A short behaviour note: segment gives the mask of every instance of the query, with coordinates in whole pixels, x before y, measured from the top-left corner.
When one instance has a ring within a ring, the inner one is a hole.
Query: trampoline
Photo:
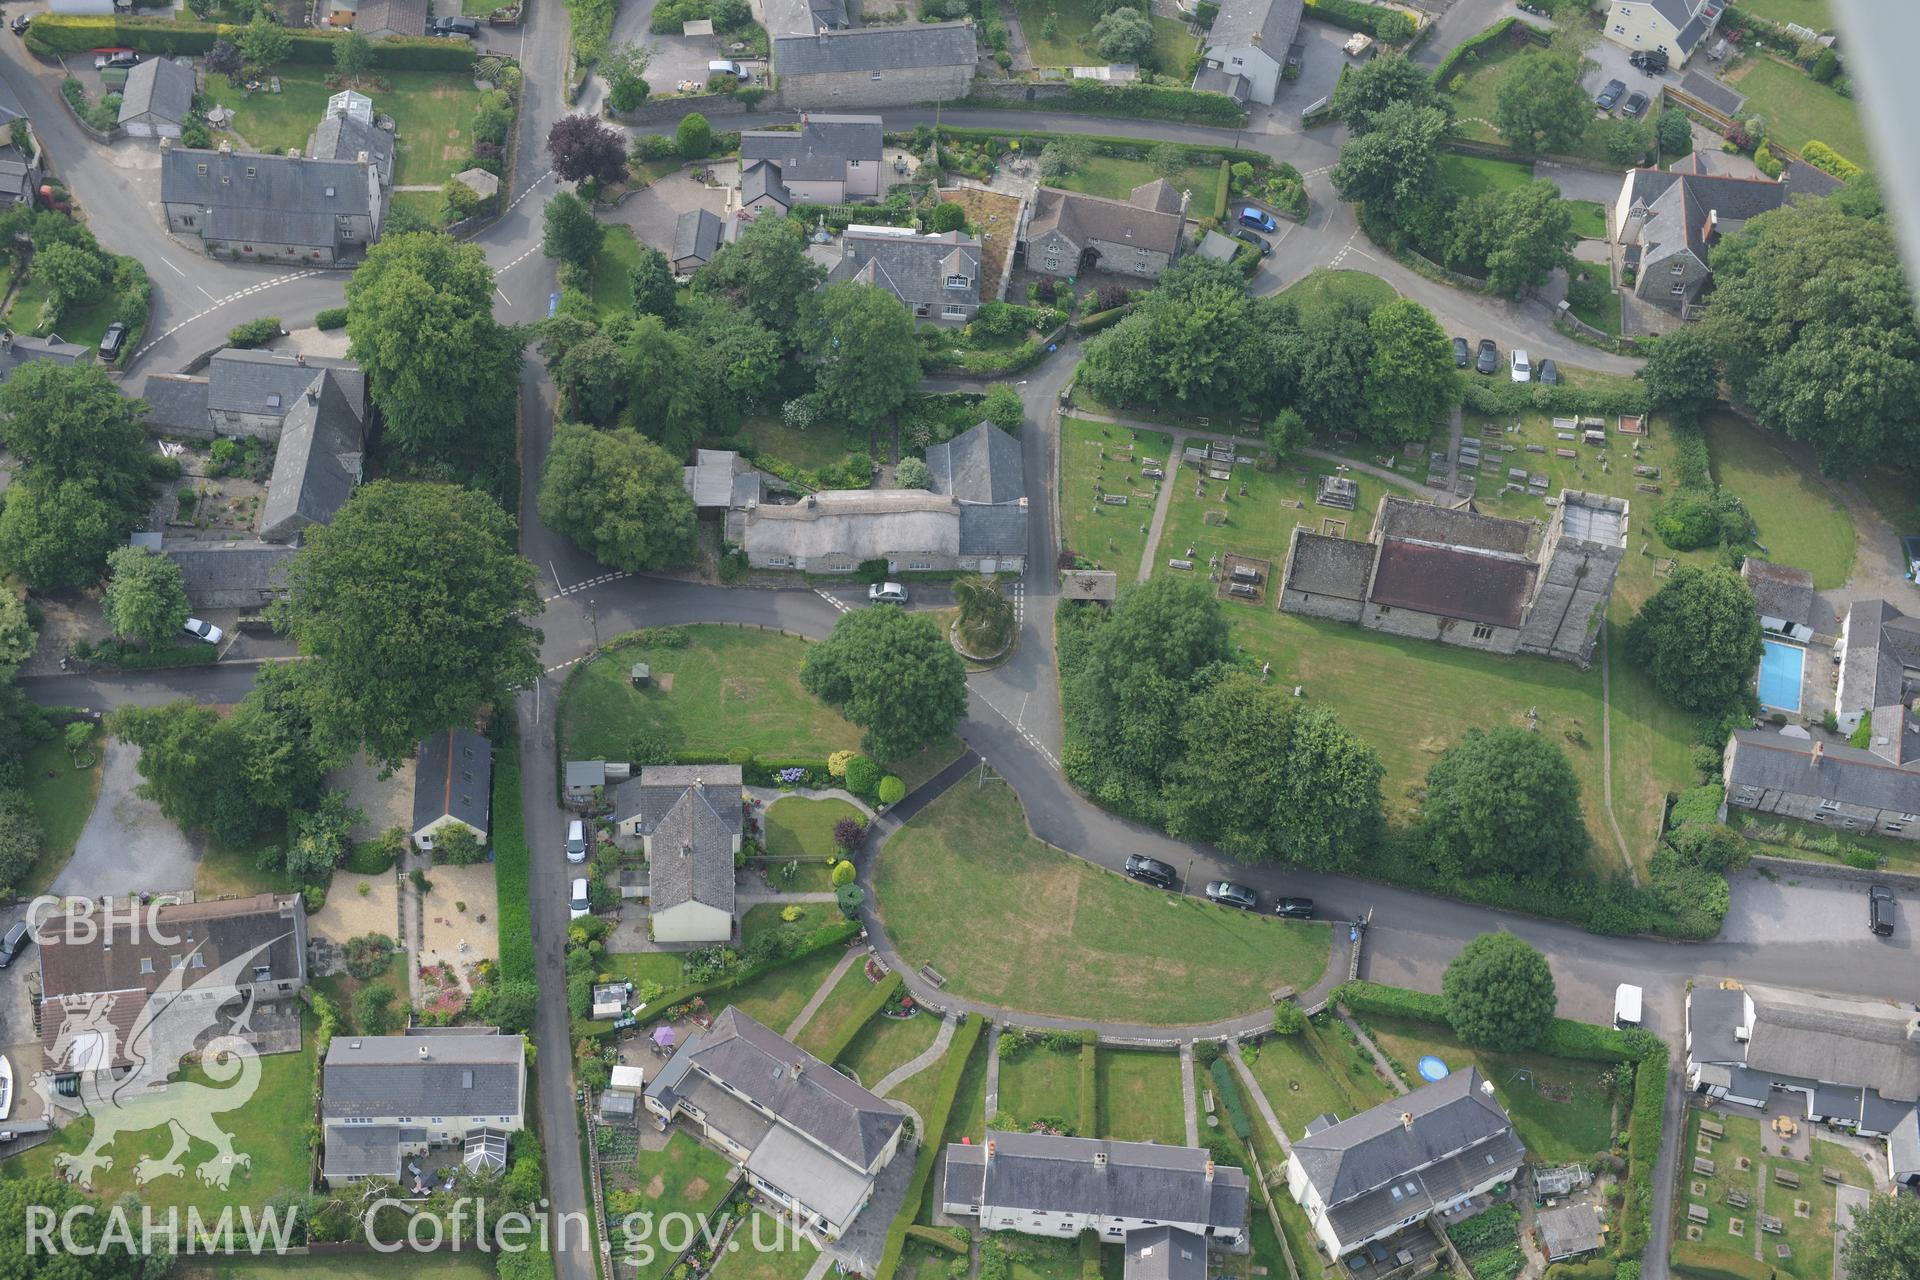
[[[1446,1064],[1436,1057],[1428,1055],[1421,1058],[1417,1064],[1417,1071],[1421,1078],[1428,1082],[1437,1082],[1447,1078],[1450,1072]]]
[[[1758,696],[1762,706],[1795,715],[1800,711],[1802,675],[1805,651],[1797,646],[1766,639],[1758,679]]]

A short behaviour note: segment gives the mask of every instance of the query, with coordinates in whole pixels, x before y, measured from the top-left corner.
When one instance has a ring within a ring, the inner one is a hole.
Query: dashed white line
[[[617,580],[633,576],[632,574],[624,572],[610,572],[578,582],[570,586],[559,588],[555,593],[542,597],[544,602],[574,594],[582,590]],[[556,585],[559,577],[555,572]]]
[[[202,319],[227,305],[285,283],[312,277],[323,273],[317,269],[311,269],[273,278],[212,301],[212,305],[177,323],[150,340],[135,352],[133,359],[137,360],[156,345],[180,330]]]
[[[1012,596],[1016,621],[1016,630],[1022,625],[1024,620],[1024,579],[1016,579],[1012,586]]]
[[[1333,257],[1329,265],[1338,268],[1350,252],[1362,252],[1354,249],[1354,242],[1360,233],[1356,229]]]
[[[835,597],[821,588],[816,587],[814,592],[840,613],[846,613],[851,611],[851,606]]]
[[[553,170],[548,170],[530,183],[507,207],[507,211],[510,211],[542,184],[553,177]]]
[[[1061,766],[1057,759],[1032,733],[1010,718],[989,700],[983,697],[982,701],[1013,728],[1025,742],[1037,752],[1055,772],[1061,772]]]

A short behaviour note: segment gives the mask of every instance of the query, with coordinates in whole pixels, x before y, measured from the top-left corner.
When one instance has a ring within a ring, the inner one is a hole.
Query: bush
[[[906,788],[903,779],[889,774],[882,778],[877,790],[877,802],[883,806],[892,806],[903,800],[906,794]]]
[[[1215,1094],[1227,1111],[1230,1124],[1234,1132],[1244,1143],[1252,1137],[1251,1121],[1229,1063],[1224,1057],[1217,1057],[1208,1067]]]
[[[1719,822],[1719,810],[1724,798],[1723,786],[1717,783],[1691,788],[1681,794],[1675,801],[1669,814],[1668,825],[1671,830],[1690,824],[1711,824]]]
[[[491,835],[495,853],[494,872],[498,896],[499,972],[503,980],[537,980],[532,938],[528,881],[530,854],[525,837],[521,804],[519,767],[515,731],[510,716],[497,718],[494,766],[494,792]]]
[[[1740,500],[1728,490],[1716,489],[1681,492],[1654,514],[1651,525],[1669,549],[1686,551],[1723,544],[1736,545],[1745,541],[1751,521]]]
[[[407,843],[407,833],[403,828],[395,826],[376,839],[360,842],[354,845],[343,864],[346,870],[357,875],[381,875],[391,870]]]
[[[349,939],[346,949],[346,968],[351,976],[363,982],[372,980],[385,971],[393,954],[393,942],[389,937],[375,932]]]
[[[837,779],[844,779],[848,763],[859,755],[857,751],[849,749],[844,749],[830,754],[827,760],[827,771],[830,777]]]
[[[1838,154],[1827,144],[1817,139],[1811,139],[1801,149],[1801,156],[1808,163],[1843,181],[1850,180],[1861,172],[1860,167]]]
[[[713,144],[712,129],[705,116],[695,111],[683,118],[676,127],[674,141],[676,153],[685,159],[701,159],[710,154]]]
[[[834,864],[830,876],[830,882],[833,888],[837,889],[852,884],[856,875],[854,864],[849,861],[843,860]]]
[[[230,330],[228,337],[229,345],[240,348],[256,347],[280,335],[282,328],[279,317],[261,317],[254,320],[242,323]]]
[[[883,772],[880,766],[869,757],[861,755],[848,762],[845,778],[847,790],[864,799],[870,799],[876,794]]]
[[[1306,1026],[1306,1017],[1300,1006],[1291,1002],[1283,1001],[1274,1007],[1272,1024],[1274,1032],[1281,1035],[1297,1035],[1303,1032]]]
[[[326,308],[317,313],[314,320],[315,327],[323,331],[331,331],[344,328],[347,320],[347,307]]]

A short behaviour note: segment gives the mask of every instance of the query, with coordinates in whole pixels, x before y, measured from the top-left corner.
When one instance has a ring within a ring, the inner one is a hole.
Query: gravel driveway
[[[141,780],[136,768],[139,750],[114,738],[107,738],[101,791],[70,860],[51,886],[53,894],[92,897],[148,891],[172,891],[192,888],[202,850],[152,803],[134,793]]]

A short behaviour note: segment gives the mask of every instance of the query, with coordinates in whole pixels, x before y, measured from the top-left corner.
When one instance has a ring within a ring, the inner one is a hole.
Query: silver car
[[[869,601],[876,604],[881,603],[904,605],[908,602],[908,592],[902,584],[895,582],[882,582],[872,584],[869,589]]]
[[[216,625],[190,616],[183,625],[182,630],[187,635],[213,645],[218,645],[224,640],[224,631]]]
[[[1246,886],[1226,881],[1213,881],[1206,885],[1205,894],[1209,901],[1220,905],[1236,907],[1245,910],[1255,910],[1258,905],[1258,895],[1256,891]]]

